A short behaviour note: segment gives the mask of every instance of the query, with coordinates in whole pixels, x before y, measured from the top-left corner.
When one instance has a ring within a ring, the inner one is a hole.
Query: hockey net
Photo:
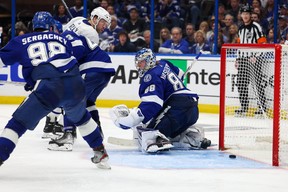
[[[228,44],[222,46],[221,53],[221,69],[220,92],[220,117],[219,150],[227,150],[232,153],[238,155],[277,166],[288,166],[288,46],[271,44],[260,45],[254,44]]]

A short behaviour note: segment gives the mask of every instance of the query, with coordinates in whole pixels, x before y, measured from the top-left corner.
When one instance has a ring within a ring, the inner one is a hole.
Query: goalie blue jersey
[[[70,69],[77,64],[77,60],[75,58],[72,54],[72,46],[70,42],[64,37],[60,35],[53,32],[35,32],[16,37],[13,39],[4,47],[0,51],[0,66],[14,65],[17,61],[23,66],[22,68],[23,76],[27,83],[34,86],[36,80],[45,78],[49,78],[61,76],[65,76],[65,73]],[[39,70],[34,70],[37,68]]]
[[[97,45],[98,44],[93,43],[87,38],[81,35],[76,34],[72,31],[65,31],[65,32],[61,34],[63,35],[70,41],[73,47],[73,51],[74,55],[77,59],[78,60],[80,73],[83,74],[91,72],[99,72],[108,73],[112,75],[116,74],[115,73],[115,66],[113,65],[112,64],[110,56]],[[82,48],[82,44],[85,48],[83,51]]]
[[[153,68],[148,70],[145,74],[140,80],[139,97],[141,98],[141,102],[138,107],[141,111],[145,118],[142,122],[146,123],[158,114],[158,113],[162,108],[166,101],[167,102],[171,95],[177,95],[181,96],[186,95],[190,95],[198,100],[198,95],[194,93],[187,89],[183,83],[181,73],[183,76],[183,72],[169,62],[165,60],[160,60],[158,64]]]

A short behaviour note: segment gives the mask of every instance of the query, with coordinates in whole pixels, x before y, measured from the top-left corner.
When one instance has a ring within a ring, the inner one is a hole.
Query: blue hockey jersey
[[[12,65],[18,62],[23,66],[22,68],[23,76],[27,83],[33,86],[38,79],[49,78],[61,76],[65,76],[65,73],[70,69],[77,64],[77,60],[75,58],[72,54],[72,46],[70,42],[64,37],[60,35],[53,32],[35,32],[16,37],[13,39],[4,47],[0,51],[0,66]],[[40,70],[35,70],[37,68]],[[82,47],[83,50],[83,44]]]
[[[171,95],[190,95],[196,99],[198,99],[198,95],[192,92],[188,88],[187,89],[180,78],[184,78],[178,74],[184,74],[180,70],[169,62],[165,60],[160,60],[158,64],[153,68],[148,70],[145,74],[140,80],[139,97],[141,98],[141,102],[138,107],[141,111],[145,118],[142,122],[146,123],[158,114],[165,102],[169,99]]]
[[[71,43],[73,47],[73,53],[76,58],[77,58],[79,65],[79,69],[81,74],[84,74],[88,72],[100,72],[109,73],[112,75],[116,74],[115,73],[115,66],[112,65],[111,59],[109,55],[104,51],[96,44],[91,42],[90,39],[87,38],[81,35],[76,34],[72,31],[66,31],[62,33]],[[86,49],[82,50],[81,51],[82,48],[82,44],[85,48]]]

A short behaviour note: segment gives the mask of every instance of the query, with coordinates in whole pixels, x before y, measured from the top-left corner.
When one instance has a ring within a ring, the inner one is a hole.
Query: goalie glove
[[[117,105],[110,109],[109,114],[112,120],[116,126],[120,127],[119,122],[118,124],[118,119],[122,117],[126,117],[128,116],[130,112],[127,106],[123,104],[119,105]]]
[[[117,105],[112,108],[109,112],[111,117],[113,121],[118,118],[120,117],[124,117],[128,116],[130,112],[127,106],[123,104],[119,105]]]
[[[139,124],[143,121],[144,117],[140,109],[138,108],[133,108],[130,112],[126,105],[116,105],[118,106],[114,106],[109,112],[111,118],[115,125],[123,129],[129,129]]]

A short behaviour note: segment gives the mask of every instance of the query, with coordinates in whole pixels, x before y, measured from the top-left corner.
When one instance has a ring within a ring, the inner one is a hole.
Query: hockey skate
[[[0,167],[3,163],[3,162],[0,158]]]
[[[72,130],[68,130],[66,131],[65,131],[62,137],[54,139],[51,139],[51,141],[49,141],[48,148],[49,150],[56,151],[72,151],[73,149],[74,139],[74,135]],[[76,130],[75,131],[76,133]]]
[[[254,116],[257,118],[262,118],[260,119],[265,118],[266,114],[267,116],[267,111],[266,107],[261,108],[260,105],[257,110],[254,112]]]
[[[235,111],[235,117],[242,117],[246,115],[246,113],[248,110],[241,108],[236,110]]]
[[[56,139],[62,136],[63,134],[63,125],[59,124],[56,120],[53,122],[52,123],[50,117],[47,116],[46,119],[45,128],[44,126],[43,132],[42,139],[48,139],[46,138]]]
[[[108,155],[105,149],[103,143],[102,145],[93,149],[94,153],[94,157],[91,158],[91,161],[96,164],[97,167],[101,169],[111,169],[111,167],[108,163],[108,159],[109,159]]]
[[[154,153],[160,151],[167,151],[172,148],[174,147],[169,139],[164,138],[164,137],[159,136],[156,138],[156,142],[152,143],[151,144],[147,146],[147,148],[146,152],[150,153]]]

